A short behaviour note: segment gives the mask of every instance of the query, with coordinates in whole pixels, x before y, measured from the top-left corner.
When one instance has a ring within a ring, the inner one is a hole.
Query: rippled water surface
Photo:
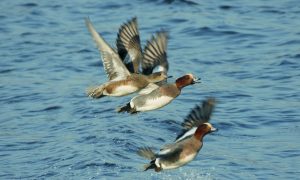
[[[297,179],[300,175],[300,38],[300,8],[299,1],[288,0],[262,1],[172,0],[151,0],[113,1],[109,0],[87,1],[17,1],[1,1],[0,12],[0,103],[0,179],[186,179]],[[169,31],[168,57],[170,64],[170,74],[177,77],[189,72],[196,74],[202,79],[203,83],[185,88],[180,96],[169,105],[159,110],[143,113],[137,115],[117,114],[114,108],[127,102],[132,96],[119,98],[107,97],[96,100],[86,97],[85,92],[86,87],[106,81],[106,76],[99,58],[99,54],[84,24],[84,17],[90,17],[96,28],[109,43],[114,44],[119,25],[137,15],[143,45],[153,33],[163,28]],[[214,96],[218,101],[211,123],[220,130],[216,133],[207,135],[202,149],[195,160],[182,168],[156,173],[152,171],[142,172],[142,165],[148,161],[136,155],[135,150],[141,146],[151,146],[158,150],[162,145],[173,141],[180,129],[180,124],[193,106],[209,96]]]

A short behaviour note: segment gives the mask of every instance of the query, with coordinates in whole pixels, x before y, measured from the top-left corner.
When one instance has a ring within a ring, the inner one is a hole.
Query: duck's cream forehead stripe
[[[202,123],[208,125],[211,129],[212,127],[213,126],[209,123]]]
[[[187,73],[189,74],[185,74],[192,78],[194,77],[192,73]]]

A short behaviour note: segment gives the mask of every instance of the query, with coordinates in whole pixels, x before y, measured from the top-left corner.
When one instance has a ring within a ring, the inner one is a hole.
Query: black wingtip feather
[[[157,66],[159,65],[163,67],[167,73],[169,67],[167,59],[167,50],[168,36],[168,32],[164,30],[160,30],[153,35],[150,40],[148,40],[146,45],[144,49],[144,58],[142,66],[143,72],[143,74],[149,74],[153,73],[153,69]]]

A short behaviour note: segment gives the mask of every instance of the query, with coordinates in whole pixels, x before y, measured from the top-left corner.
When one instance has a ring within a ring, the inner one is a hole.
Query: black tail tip
[[[138,112],[134,109],[136,108],[131,108],[130,103],[125,104],[127,105],[117,108],[116,110],[118,113],[125,112],[132,114],[134,114]]]
[[[144,171],[146,171],[150,169],[157,169],[156,165],[154,164],[156,163],[152,163],[151,161],[151,163],[144,166]]]

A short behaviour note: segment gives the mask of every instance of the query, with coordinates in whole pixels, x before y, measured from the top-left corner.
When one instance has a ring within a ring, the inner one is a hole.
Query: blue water
[[[119,1],[104,0],[84,1],[80,0],[68,1],[24,1],[0,1],[0,115],[0,179],[189,179],[297,179],[300,175],[300,23],[300,6],[298,0],[251,1],[233,0],[227,1],[211,0],[207,1],[189,0],[135,0]],[[108,97],[96,100],[86,97],[85,88],[107,81],[96,47],[84,24],[84,19],[89,16],[96,28],[113,45],[119,25],[132,17],[137,15],[142,43],[145,44],[152,34],[162,28],[170,32],[168,55],[170,66],[169,74],[175,77],[191,72],[201,77],[203,83],[185,88],[180,96],[169,105],[161,109],[136,115],[117,114],[114,108],[127,102],[132,96],[118,98]],[[209,96],[215,96],[218,102],[211,123],[220,130],[216,133],[207,135],[202,149],[195,160],[182,168],[156,173],[152,171],[143,172],[142,167],[147,161],[136,155],[135,150],[141,146],[152,146],[157,150],[164,144],[172,142],[180,131],[180,124],[191,108]]]

